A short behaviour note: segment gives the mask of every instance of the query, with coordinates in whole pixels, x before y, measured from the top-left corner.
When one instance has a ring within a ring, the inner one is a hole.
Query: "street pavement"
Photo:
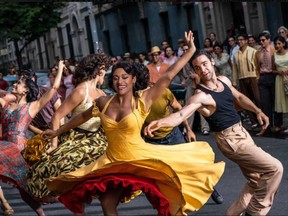
[[[224,157],[217,147],[212,135],[204,136],[200,133],[196,133],[198,141],[207,141],[215,151],[216,161],[226,161],[226,169],[216,188],[224,197],[224,203],[219,205],[215,204],[210,198],[208,201],[199,211],[190,213],[188,215],[207,216],[224,216],[226,211],[226,210],[237,197],[241,189],[246,182],[239,168],[233,163]],[[253,135],[253,137],[257,145],[281,161],[284,168],[284,175],[280,187],[269,215],[274,216],[283,216],[288,215],[288,180],[287,176],[288,174],[286,168],[288,164],[287,156],[288,154],[288,139],[281,139],[273,137],[257,137]],[[151,206],[144,195],[142,194],[128,204],[119,204],[119,216],[132,216],[157,215],[157,213]],[[8,185],[1,183],[3,189],[8,200],[15,211],[14,216],[25,216],[36,215],[21,199],[18,190]],[[55,204],[44,205],[45,214],[51,216],[55,215],[68,216],[73,214],[60,203],[53,203]],[[94,200],[91,205],[86,205],[86,215],[103,215],[100,205],[99,200]],[[288,126],[287,115],[285,121],[285,125]],[[0,215],[4,215],[3,214],[0,209]]]

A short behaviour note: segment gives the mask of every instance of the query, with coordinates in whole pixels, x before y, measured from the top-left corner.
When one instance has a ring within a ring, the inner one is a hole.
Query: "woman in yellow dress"
[[[199,209],[205,204],[224,171],[225,162],[214,163],[214,153],[207,142],[194,142],[170,146],[156,145],[145,143],[141,136],[141,129],[153,102],[158,99],[168,86],[173,78],[189,60],[195,52],[194,37],[190,30],[185,36],[190,48],[178,61],[171,66],[152,88],[147,89],[149,78],[149,73],[146,67],[140,64],[125,62],[120,62],[114,65],[109,80],[109,85],[116,91],[115,95],[100,98],[95,101],[94,107],[78,115],[56,131],[48,130],[43,133],[43,137],[49,139],[56,136],[96,115],[100,116],[103,128],[108,140],[108,146],[105,153],[96,161],[75,171],[52,178],[48,182],[48,188],[58,195],[61,202],[74,213],[83,213],[83,202],[91,202],[93,197],[98,196],[100,200],[104,215],[117,215],[118,202],[132,198],[137,190],[142,190],[146,195],[148,199],[157,210],[159,215],[185,215],[190,211],[195,211]]]

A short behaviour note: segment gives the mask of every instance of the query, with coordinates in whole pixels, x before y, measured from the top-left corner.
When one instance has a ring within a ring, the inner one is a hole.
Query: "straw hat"
[[[124,58],[130,58],[130,54],[131,53],[128,52],[124,53],[123,59]]]
[[[157,53],[155,52],[160,53],[161,53],[161,51],[158,46],[155,46],[151,48],[151,50],[150,54]]]

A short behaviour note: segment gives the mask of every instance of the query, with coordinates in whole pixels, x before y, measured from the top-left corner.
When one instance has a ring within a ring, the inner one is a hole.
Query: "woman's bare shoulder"
[[[100,97],[96,99],[96,105],[98,106],[99,110],[102,110],[112,96],[113,95],[106,96],[106,95],[104,96],[100,96]]]
[[[83,86],[81,82],[80,84],[76,86],[73,90],[71,94],[84,96],[85,98],[86,92],[86,88],[84,84]]]

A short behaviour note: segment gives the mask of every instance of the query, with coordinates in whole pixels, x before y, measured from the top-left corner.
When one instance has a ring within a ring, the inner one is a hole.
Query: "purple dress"
[[[21,152],[27,139],[25,135],[28,127],[32,119],[28,111],[30,106],[30,102],[17,109],[12,112],[8,110],[9,103],[6,103],[3,108],[1,117],[2,131],[0,143],[0,179],[5,182],[11,184],[19,189],[23,189],[27,190],[26,181],[26,176],[28,167],[26,163],[21,154]]]

